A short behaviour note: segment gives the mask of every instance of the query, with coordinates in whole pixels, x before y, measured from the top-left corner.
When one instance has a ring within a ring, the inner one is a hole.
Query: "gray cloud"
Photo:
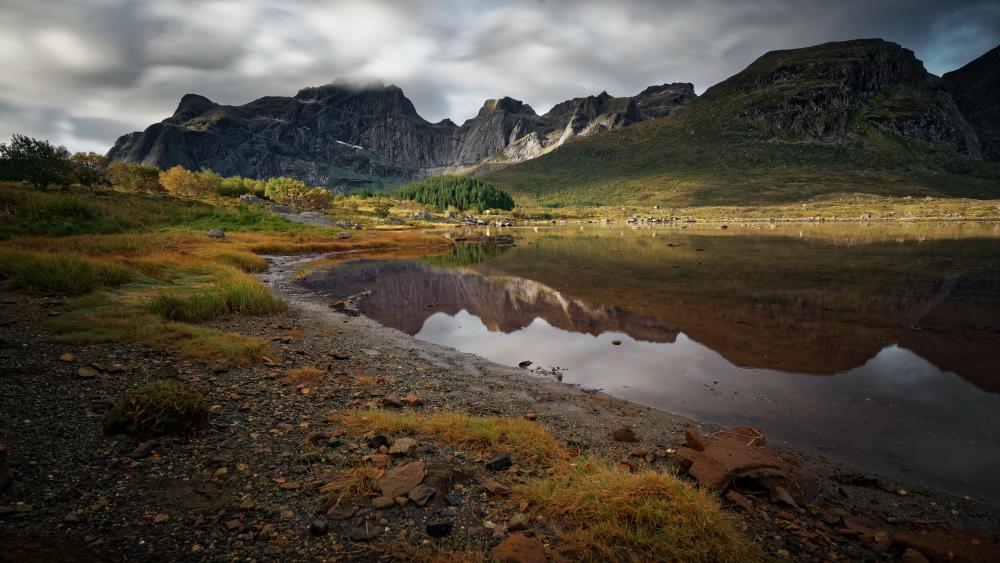
[[[738,71],[766,51],[860,37],[884,37],[914,50],[931,72],[940,74],[963,64],[1000,43],[1000,4],[986,0],[846,0],[837,3],[815,0],[748,0],[736,3],[719,0],[449,0],[433,1],[213,0],[0,0],[0,139],[17,132],[48,138],[76,150],[106,150],[117,136],[169,116],[182,94],[195,91],[222,103],[240,104],[265,95],[290,95],[302,87],[328,83],[338,77],[360,80],[379,79],[400,85],[424,117],[434,122],[446,116],[459,123],[474,115],[485,99],[507,95],[523,100],[542,112],[561,100],[606,90],[615,95],[633,94],[652,83],[691,81],[699,92]]]

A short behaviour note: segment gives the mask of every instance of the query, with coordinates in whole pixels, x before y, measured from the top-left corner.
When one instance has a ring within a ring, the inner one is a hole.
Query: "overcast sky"
[[[560,100],[607,91],[614,95],[631,95],[652,84],[681,81],[694,83],[698,92],[737,72],[766,51],[861,37],[882,37],[914,50],[930,71],[937,75],[962,65],[1000,43],[1000,2],[949,0],[670,0],[489,0],[398,1],[222,0],[203,2],[187,0],[0,0],[0,141],[17,132],[50,139],[73,150],[106,151],[118,136],[170,116],[183,93],[197,92],[221,103],[241,104],[265,95],[292,95],[302,87],[326,84],[341,76],[353,80],[379,79],[400,85],[422,115],[432,122],[448,116],[459,124],[474,115],[485,99],[507,95],[527,102],[541,113]]]

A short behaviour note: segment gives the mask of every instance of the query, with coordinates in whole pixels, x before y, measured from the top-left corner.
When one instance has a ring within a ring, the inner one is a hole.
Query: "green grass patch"
[[[217,318],[230,313],[256,315],[282,311],[285,306],[284,302],[274,296],[272,292],[255,279],[244,274],[225,274],[205,285],[193,285],[176,289],[172,288],[164,291],[151,301],[150,310],[167,320],[187,322],[199,322]]]
[[[34,292],[70,295],[82,295],[93,291],[101,287],[119,287],[131,281],[135,275],[127,267],[114,263],[84,258],[67,254],[46,254],[9,251],[0,253],[0,279],[6,279],[13,287]]]

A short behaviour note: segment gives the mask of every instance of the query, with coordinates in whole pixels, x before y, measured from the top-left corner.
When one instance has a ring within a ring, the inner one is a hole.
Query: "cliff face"
[[[942,78],[955,100],[959,108],[975,130],[982,144],[983,158],[995,162],[1000,162],[1000,47],[996,47],[982,56],[959,69],[945,74]]]
[[[193,93],[184,96],[173,116],[142,131],[120,137],[108,155],[114,159],[147,164],[163,168],[179,165],[192,169],[210,168],[221,174],[257,177],[290,176],[311,183],[335,188],[368,183],[390,183],[419,176],[473,167],[487,162],[503,163],[527,160],[554,149],[570,139],[668,114],[696,97],[691,84],[672,84],[650,87],[635,98],[614,98],[605,93],[563,102],[541,117],[528,105],[510,98],[488,100],[477,116],[458,126],[446,119],[434,125],[423,119],[398,87],[377,85],[358,88],[343,83],[303,89],[293,97],[265,97],[241,106],[223,106]]]

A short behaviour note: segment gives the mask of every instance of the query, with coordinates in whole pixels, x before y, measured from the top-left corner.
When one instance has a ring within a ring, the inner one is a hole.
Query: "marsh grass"
[[[457,448],[469,448],[484,454],[505,451],[516,454],[519,464],[534,468],[537,476],[512,489],[513,501],[523,501],[547,518],[562,542],[556,548],[574,559],[601,561],[665,561],[702,562],[727,561],[754,562],[763,560],[763,555],[738,529],[735,519],[722,511],[716,498],[669,473],[650,470],[633,473],[591,457],[570,458],[552,434],[536,422],[504,417],[479,417],[453,412],[426,414],[401,413],[378,409],[334,414],[330,419],[356,435],[372,431],[417,436],[436,440]]]
[[[341,469],[330,483],[321,488],[320,492],[330,497],[337,506],[346,500],[361,496],[367,496],[375,493],[378,485],[383,474],[384,470],[367,463]]]
[[[120,287],[133,279],[134,274],[130,269],[114,262],[82,258],[68,254],[30,253],[16,251],[0,252],[0,279],[6,279],[13,287],[34,292],[70,295],[80,295],[91,292],[101,287]]]

